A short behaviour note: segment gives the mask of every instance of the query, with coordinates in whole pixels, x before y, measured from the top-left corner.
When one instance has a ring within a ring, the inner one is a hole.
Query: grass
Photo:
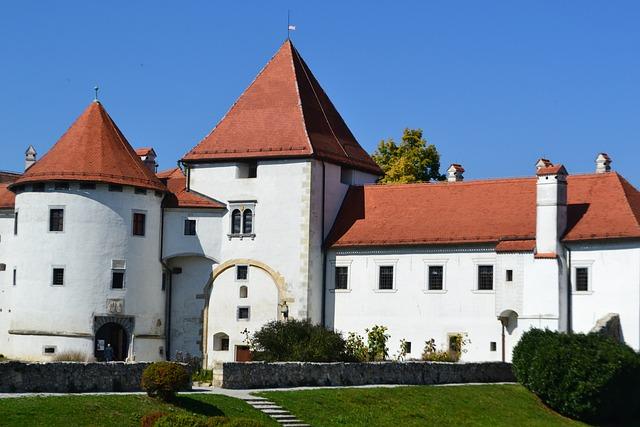
[[[285,408],[301,419],[315,427],[332,426],[468,426],[579,426],[584,424],[561,416],[544,406],[537,397],[519,385],[469,385],[444,387],[419,386],[388,388],[356,388],[263,392],[258,394],[266,397]]]
[[[139,426],[142,416],[152,411],[175,412],[183,412],[209,416],[220,416],[249,418],[261,421],[267,426],[277,425],[272,419],[251,407],[241,400],[220,395],[204,394],[181,394],[173,405],[165,404],[144,395],[93,395],[25,397],[0,399],[0,426],[112,426],[116,427]]]

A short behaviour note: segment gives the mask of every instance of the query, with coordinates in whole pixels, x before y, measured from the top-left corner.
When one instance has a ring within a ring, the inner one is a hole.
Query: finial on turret
[[[95,93],[94,98],[94,102],[99,102],[98,97],[99,86],[97,84],[94,88]]]

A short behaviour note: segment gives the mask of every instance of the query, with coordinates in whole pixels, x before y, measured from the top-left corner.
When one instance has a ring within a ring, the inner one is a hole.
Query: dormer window
[[[236,202],[230,204],[230,226],[228,235],[229,239],[236,237],[241,239],[246,237],[255,238],[255,202]]]
[[[249,161],[247,162],[242,162],[237,165],[237,178],[257,178],[257,161]]]

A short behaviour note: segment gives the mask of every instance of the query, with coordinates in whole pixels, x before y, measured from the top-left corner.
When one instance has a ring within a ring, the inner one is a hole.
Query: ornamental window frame
[[[473,275],[474,277],[472,281],[473,285],[472,292],[479,294],[495,294],[496,290],[496,258],[474,258],[473,261]],[[479,285],[480,267],[488,266],[492,267],[492,289],[479,289]]]
[[[446,265],[448,260],[446,259],[423,259],[424,265],[424,284],[423,293],[442,294],[447,293],[447,269]],[[442,267],[442,289],[430,289],[430,271],[431,267]]]
[[[573,261],[572,259],[571,272],[571,288],[572,294],[579,295],[590,295],[594,293],[593,286],[593,268],[594,260],[585,260]],[[587,290],[577,290],[577,269],[587,269]]]
[[[228,231],[227,235],[229,240],[233,239],[237,239],[241,240],[248,239],[254,240],[256,236],[256,201],[232,201],[234,202],[229,202],[228,211],[229,212]],[[239,217],[239,222],[236,229],[234,226],[234,219]],[[250,224],[251,230],[247,229],[247,224]]]
[[[374,281],[375,285],[374,292],[379,293],[394,293],[398,291],[397,275],[398,267],[397,269],[398,259],[374,259],[375,268],[375,279]],[[381,267],[393,267],[392,284],[392,289],[380,289],[380,279]]]
[[[352,270],[351,266],[353,261],[352,259],[341,259],[337,260],[332,260],[330,263],[331,268],[330,272],[331,282],[331,287],[329,288],[329,292],[334,293],[346,293],[351,292],[352,288],[351,275]],[[347,288],[336,288],[336,278],[337,268],[347,268]]]

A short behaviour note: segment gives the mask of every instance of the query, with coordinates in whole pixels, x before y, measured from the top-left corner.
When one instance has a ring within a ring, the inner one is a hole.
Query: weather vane
[[[296,26],[290,24],[290,12],[288,9],[287,20],[287,38],[289,41],[291,31],[295,31],[296,30]]]
[[[99,86],[96,85],[94,88],[95,93],[94,97],[94,101],[97,102],[98,102],[98,96]]]

